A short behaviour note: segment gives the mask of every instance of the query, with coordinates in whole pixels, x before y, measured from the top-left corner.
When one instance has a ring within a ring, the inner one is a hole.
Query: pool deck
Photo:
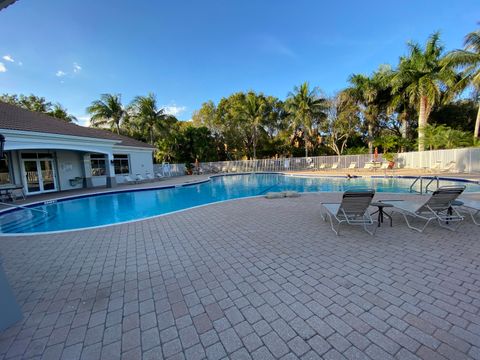
[[[407,228],[403,219],[394,214],[393,228],[384,223],[373,237],[356,227],[348,227],[337,237],[320,217],[320,201],[340,201],[340,193],[315,193],[293,198],[272,199],[254,198],[219,203],[146,220],[102,228],[48,235],[0,237],[0,251],[5,269],[24,314],[22,321],[0,334],[0,359],[333,359],[480,359],[480,251],[479,228],[467,219],[456,233],[432,225],[422,235]],[[201,180],[207,176],[193,176],[162,181],[154,184],[170,185],[186,180]],[[423,198],[418,195],[376,194],[376,199]],[[138,184],[122,188],[146,187],[153,184]],[[470,194],[475,198],[480,199],[480,194]]]

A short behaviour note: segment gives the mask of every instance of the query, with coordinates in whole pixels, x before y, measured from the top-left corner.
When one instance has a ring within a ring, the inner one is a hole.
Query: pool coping
[[[19,207],[0,210],[0,215],[14,212],[29,208],[61,202],[89,197],[94,197],[129,192],[138,192],[167,189],[186,187],[200,184],[210,182],[213,178],[230,176],[256,174],[277,174],[290,177],[311,178],[347,178],[347,176],[340,175],[300,174],[296,174],[281,172],[274,172],[262,171],[260,172],[244,172],[236,173],[214,174],[205,179],[194,181],[168,185],[154,186],[130,189],[112,190],[86,194],[67,196],[46,200],[28,203]],[[108,224],[81,228],[52,231],[25,233],[4,233],[0,232],[0,237],[23,236],[28,236],[63,233],[67,232],[89,230],[151,219],[205,206],[231,201],[261,197],[266,196],[264,194],[250,196],[223,200],[208,203],[147,217]],[[428,176],[420,176],[425,179],[433,179],[438,178],[438,180],[463,182],[480,185],[480,181],[462,178],[444,177],[440,177],[433,175]],[[410,175],[387,176],[379,175],[365,176],[353,175],[352,178],[371,178],[376,179],[387,178],[394,179],[398,178],[409,179],[415,179],[419,177]],[[383,192],[387,194],[416,195],[422,195],[418,193],[409,193]],[[311,191],[304,194],[314,194],[323,193],[326,191]],[[331,191],[328,193],[342,193],[342,191]],[[480,193],[475,191],[468,193],[475,194]]]

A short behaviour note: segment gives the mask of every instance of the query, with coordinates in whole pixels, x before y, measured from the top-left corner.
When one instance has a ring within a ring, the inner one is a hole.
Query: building
[[[5,138],[5,159],[0,160],[0,185],[11,184],[22,185],[26,195],[30,195],[43,193],[101,186],[113,187],[118,183],[125,182],[125,175],[129,175],[133,178],[139,175],[145,177],[149,174],[153,176],[153,155],[154,147],[142,142],[104,130],[79,126],[44,114],[29,111],[0,101],[0,132]]]

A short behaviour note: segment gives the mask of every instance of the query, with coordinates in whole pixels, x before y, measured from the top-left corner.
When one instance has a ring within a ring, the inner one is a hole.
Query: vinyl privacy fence
[[[326,156],[269,159],[207,162],[199,163],[203,173],[232,172],[247,172],[258,171],[275,172],[288,171],[317,170],[323,168],[331,168],[335,165],[340,170],[347,170],[354,164],[356,168],[363,168],[374,160],[378,162],[384,162],[383,157],[380,153],[376,159],[370,154],[360,155]],[[456,149],[401,153],[397,154],[395,167],[410,169],[436,169],[440,171],[447,168],[450,172],[473,173],[480,173],[480,148],[463,148]],[[185,174],[185,164],[170,164],[154,164],[154,173],[166,176],[179,176]]]

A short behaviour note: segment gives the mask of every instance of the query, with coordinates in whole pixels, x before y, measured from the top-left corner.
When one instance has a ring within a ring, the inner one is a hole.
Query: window
[[[106,175],[106,165],[105,156],[102,154],[92,154],[90,155],[91,165],[91,172],[92,176],[101,176]]]
[[[4,159],[1,159],[0,162],[0,184],[7,184],[11,183],[9,168],[9,165],[7,155],[5,155]]]
[[[128,155],[120,154],[114,154],[114,162],[115,174],[128,174],[130,173],[129,160]]]

